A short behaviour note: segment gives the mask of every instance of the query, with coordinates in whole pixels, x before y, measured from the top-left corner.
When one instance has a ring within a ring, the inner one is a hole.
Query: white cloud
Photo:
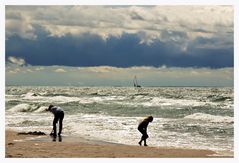
[[[54,71],[60,73],[62,73],[67,72],[62,68],[57,68],[59,69],[55,69]]]
[[[10,64],[14,64],[20,66],[26,65],[25,64],[25,60],[24,59],[11,56],[9,57],[8,58],[8,62],[12,63]]]
[[[34,71],[32,70],[28,68],[29,69],[26,69],[27,74],[28,72],[32,73]]]
[[[35,67],[37,68],[34,70],[39,71],[46,69],[43,67]]]
[[[35,28],[36,25],[41,26],[53,36],[61,37],[66,34],[79,35],[86,32],[100,35],[103,39],[107,39],[110,36],[120,37],[123,33],[138,33],[141,38],[141,43],[151,44],[156,39],[160,39],[167,41],[172,40],[180,42],[184,44],[182,49],[185,49],[188,39],[194,39],[198,37],[210,38],[215,36],[220,32],[224,38],[226,33],[233,33],[233,6],[215,6],[152,6],[148,7],[142,6],[126,6],[122,7],[116,6],[39,6],[23,7],[15,6],[14,7],[8,6],[6,8],[6,32],[7,36],[11,36],[12,34],[16,33],[25,38],[36,39]],[[168,38],[165,40],[163,33],[164,31],[181,32],[186,34],[187,38],[181,35],[167,35]]]
[[[11,69],[8,71],[6,72],[13,74],[15,74],[20,72],[22,71],[18,68],[14,68],[16,69]]]
[[[17,68],[13,65],[9,65],[6,70],[6,83],[17,84],[32,83],[35,85],[49,84],[52,85],[66,85],[66,83],[72,83],[72,85],[81,85],[85,82],[85,86],[93,85],[98,86],[108,86],[115,85],[128,86],[132,86],[132,81],[135,75],[137,76],[139,83],[143,86],[210,86],[233,86],[233,68],[210,69],[208,68],[180,68],[174,67],[168,68],[164,66],[156,68],[157,67],[146,67],[148,66],[138,67],[120,68],[107,66],[91,67],[77,67],[55,66],[45,66],[43,70],[41,66],[29,66],[17,67]],[[40,67],[41,71],[37,71]],[[41,79],[44,78],[44,81]],[[33,72],[35,73],[28,73]],[[66,72],[68,73],[61,73]]]
[[[32,17],[29,15],[25,15],[27,14],[20,12],[22,11],[16,11],[12,10],[11,12],[6,12],[6,15],[7,19],[5,20],[6,36],[8,37],[17,34],[23,38],[32,39],[36,39],[37,36],[36,36],[34,27],[32,25]]]
[[[99,73],[105,73],[114,72],[118,72],[124,70],[124,68],[120,68],[108,66],[97,66],[93,67],[82,67],[77,69],[90,72]]]

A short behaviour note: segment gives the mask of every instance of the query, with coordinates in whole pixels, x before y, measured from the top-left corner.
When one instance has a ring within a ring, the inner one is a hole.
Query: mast
[[[134,76],[133,83],[135,88],[137,86],[135,80],[136,82],[136,76]]]
[[[142,86],[138,85],[137,78],[135,74],[134,81],[134,87],[140,87]]]

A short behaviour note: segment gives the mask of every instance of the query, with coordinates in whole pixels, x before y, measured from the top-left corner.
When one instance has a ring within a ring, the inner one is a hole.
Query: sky
[[[10,85],[79,86],[133,86],[133,79],[136,74],[139,84],[143,86],[233,86],[234,56],[234,11],[233,6],[206,5],[172,6],[155,5],[149,6],[89,6],[85,5],[69,6],[5,6],[5,41],[6,85]]]

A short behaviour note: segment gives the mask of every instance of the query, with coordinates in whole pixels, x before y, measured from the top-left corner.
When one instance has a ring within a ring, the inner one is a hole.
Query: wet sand
[[[7,158],[67,158],[191,158],[214,157],[218,157],[214,151],[207,150],[185,149],[181,149],[161,147],[151,147],[137,146],[117,144],[89,140],[78,137],[63,136],[60,142],[58,137],[55,141],[48,135],[43,136],[23,135],[19,135],[14,131],[6,130],[6,139],[5,143],[6,147],[5,156]]]

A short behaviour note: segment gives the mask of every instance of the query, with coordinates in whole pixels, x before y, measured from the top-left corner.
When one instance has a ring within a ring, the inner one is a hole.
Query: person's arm
[[[138,126],[138,128],[140,128],[146,131],[147,129],[147,127],[149,122],[145,120],[143,120]]]
[[[145,121],[145,130],[147,133],[147,129],[149,122],[147,121]]]

